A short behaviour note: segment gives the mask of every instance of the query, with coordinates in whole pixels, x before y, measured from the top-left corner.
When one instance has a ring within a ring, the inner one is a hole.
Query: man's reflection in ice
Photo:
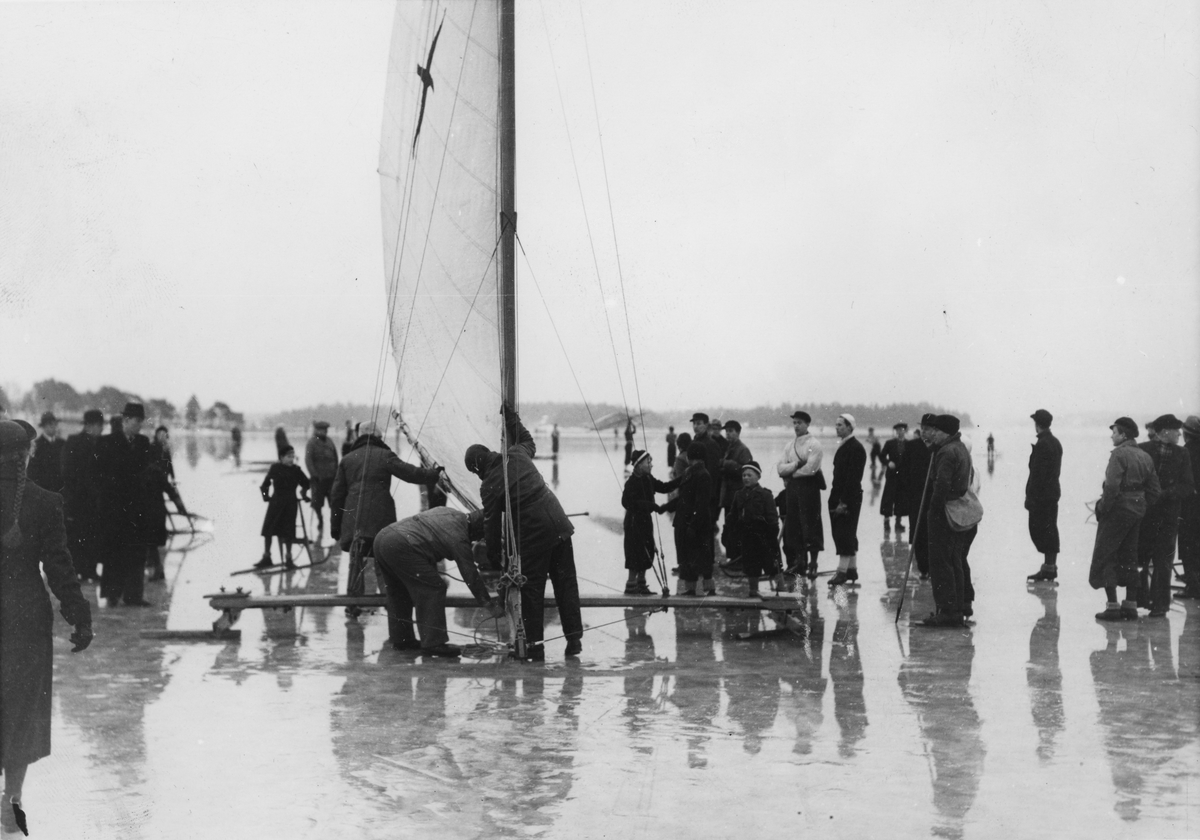
[[[975,646],[969,630],[919,631],[909,633],[909,655],[900,668],[898,680],[903,696],[916,713],[923,741],[928,750],[932,777],[933,801],[938,817],[932,833],[937,837],[959,838],[963,836],[965,816],[972,806],[978,792],[986,751],[981,735],[981,722],[972,700],[969,688]]]
[[[190,468],[194,470],[198,465],[200,458],[200,448],[195,432],[185,436],[186,446],[185,444],[186,457]]]
[[[843,758],[854,758],[857,743],[864,737],[868,721],[863,690],[864,680],[858,642],[857,595],[840,589],[833,596],[839,612],[831,644],[829,667],[829,674],[833,687],[835,716],[840,730],[839,753]]]
[[[625,706],[623,713],[627,729],[639,752],[653,752],[653,744],[639,744],[643,736],[652,734],[652,718],[658,705],[654,692],[655,675],[650,668],[643,671],[634,670],[624,677],[624,688]],[[624,659],[625,665],[635,667],[644,663],[652,663],[656,658],[653,638],[647,632],[648,613],[644,610],[629,608],[624,611],[627,636],[625,642]]]
[[[1106,625],[1106,648],[1093,652],[1090,659],[1104,737],[1116,793],[1115,810],[1120,818],[1130,822],[1167,812],[1188,775],[1194,773],[1195,747],[1198,725],[1195,680],[1180,681],[1173,666],[1169,624],[1163,620]],[[1198,640],[1181,636],[1180,649],[1195,645]]]
[[[1039,740],[1037,755],[1043,762],[1052,760],[1055,752],[1055,740],[1062,731],[1065,723],[1062,694],[1062,677],[1059,664],[1058,642],[1059,638],[1059,617],[1057,613],[1057,591],[1055,587],[1030,586],[1029,590],[1041,600],[1045,613],[1036,623],[1030,637],[1027,677],[1033,721],[1038,730]]]
[[[743,747],[746,753],[756,756],[762,749],[763,734],[773,727],[779,711],[781,692],[778,676],[750,673],[731,675],[725,679],[724,684],[728,699],[727,716],[733,721],[740,725],[744,736]],[[765,642],[764,644],[775,646],[775,642]]]
[[[714,617],[709,610],[675,610],[677,671],[670,699],[679,710],[685,724],[684,729],[688,746],[688,765],[694,769],[707,768],[706,745],[712,736],[712,723],[720,708],[720,679],[716,674],[716,660],[713,634],[721,632],[722,618]]]
[[[815,735],[823,722],[823,700],[827,684],[826,678],[822,675],[823,665],[824,621],[819,612],[818,599],[812,586],[807,601],[807,634],[799,648],[799,659],[794,676],[783,677],[791,686],[792,717],[796,730],[796,740],[792,751],[799,755],[811,755]]]

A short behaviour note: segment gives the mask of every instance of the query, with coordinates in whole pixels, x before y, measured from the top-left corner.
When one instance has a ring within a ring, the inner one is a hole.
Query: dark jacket
[[[414,466],[403,461],[378,437],[364,435],[359,437],[339,464],[330,496],[331,510],[331,536],[338,540],[343,550],[349,550],[354,539],[359,538],[373,540],[380,529],[396,521],[395,504],[390,492],[391,477],[413,484],[428,484],[438,481],[438,471]]]
[[[145,484],[145,474],[151,462],[149,440],[139,433],[131,438],[119,432],[101,437],[97,443],[97,467],[101,482],[101,505],[102,529],[105,539],[110,545],[157,544],[158,527],[155,523],[157,508]]]
[[[1062,455],[1062,446],[1049,430],[1038,433],[1036,442],[1032,447],[1029,463],[1029,474],[1025,491],[1025,509],[1030,510],[1039,505],[1055,503],[1061,498],[1060,478]]]
[[[673,526],[677,529],[685,529],[697,536],[703,536],[711,530],[712,478],[704,461],[696,461],[689,464],[684,474],[684,481],[679,489],[679,495],[668,503],[664,510],[675,511]]]
[[[332,479],[336,477],[338,458],[338,448],[327,436],[323,439],[314,434],[307,442],[305,453],[305,467],[313,480],[322,479]]]
[[[62,463],[64,514],[68,531],[72,536],[83,538],[97,536],[100,528],[101,480],[98,469],[97,446],[100,437],[81,432],[68,437],[63,452]]]
[[[743,466],[753,460],[752,453],[740,439],[736,441],[728,441],[726,450],[720,462],[721,474],[721,506],[726,509],[732,507],[734,496],[743,487],[741,473]]]
[[[161,468],[164,475],[172,482],[175,480],[175,472],[173,466],[173,460],[171,450],[169,445],[159,443],[157,440],[151,440],[150,445],[151,461],[158,464]]]
[[[559,542],[570,538],[575,530],[553,492],[547,486],[533,459],[537,447],[532,438],[514,411],[508,419],[508,440],[516,442],[509,447],[507,468],[508,486],[514,521],[513,526],[518,550],[527,569],[535,568]],[[493,568],[501,568],[501,547],[503,542],[502,517],[506,507],[503,458],[500,453],[488,452],[479,470],[482,481],[480,492],[485,514],[485,533],[489,560]]]
[[[34,445],[34,451],[27,468],[27,477],[40,487],[51,492],[60,493],[63,487],[63,480],[61,463],[66,441],[59,439],[50,440],[39,434]]]
[[[1149,441],[1139,445],[1139,448],[1150,456],[1160,485],[1160,493],[1157,501],[1151,504],[1147,512],[1178,518],[1183,500],[1195,494],[1194,476],[1190,457],[1186,449],[1177,445]]]
[[[757,540],[762,545],[777,543],[779,531],[779,515],[775,499],[771,491],[759,484],[752,487],[743,487],[735,493],[730,515],[730,519],[737,524],[739,536],[744,541],[748,538]]]
[[[655,493],[665,494],[677,488],[682,483],[682,478],[663,483],[652,475],[639,475],[635,473],[627,479],[622,495],[622,506],[625,510],[624,523],[624,542],[627,566],[632,558],[640,562],[645,556],[653,556],[655,543],[652,514],[657,506],[655,500]]]
[[[300,467],[279,462],[271,465],[260,487],[263,500],[269,502],[260,533],[264,537],[277,537],[287,542],[294,542],[298,507],[296,492],[298,487],[306,494],[310,486],[309,480]],[[268,492],[273,483],[274,493]]]
[[[833,475],[828,497],[828,507],[831,512],[842,502],[851,507],[860,503],[863,495],[862,480],[867,460],[867,453],[861,442],[851,436],[837,447],[833,459]]]
[[[1160,488],[1152,459],[1131,440],[1125,440],[1111,451],[1102,488],[1102,495],[1094,507],[1098,519],[1113,511],[1122,511],[1130,513],[1140,519],[1144,516],[1148,506],[1156,503]]]
[[[901,490],[906,502],[904,509],[908,516],[918,516],[923,495],[926,488],[926,477],[932,482],[932,477],[929,473],[932,456],[932,450],[918,438],[906,442],[900,469],[903,477]]]
[[[972,466],[970,455],[962,441],[960,433],[956,433],[935,450],[933,456],[933,473],[930,480],[930,498],[927,511],[928,515],[939,517],[940,522],[945,523],[945,506],[948,501],[960,498],[965,494],[969,486]]]

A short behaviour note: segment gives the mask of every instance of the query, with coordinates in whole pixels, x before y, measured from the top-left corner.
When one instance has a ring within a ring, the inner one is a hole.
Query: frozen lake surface
[[[240,643],[166,642],[141,638],[140,629],[207,628],[216,615],[200,597],[221,587],[317,593],[344,588],[345,560],[283,578],[227,577],[261,554],[257,461],[274,457],[271,437],[248,435],[238,469],[223,438],[179,436],[174,445],[179,487],[189,506],[214,520],[213,535],[175,539],[164,583],[147,585],[156,609],[97,609],[95,644],[71,656],[61,618],[57,630],[53,755],[31,767],[24,801],[34,837],[107,838],[506,837],[639,838],[912,837],[1019,838],[1200,837],[1200,611],[1194,601],[1176,602],[1167,618],[1106,626],[1092,618],[1105,599],[1085,582],[1094,536],[1084,504],[1096,497],[1110,446],[1106,430],[1065,431],[1059,586],[1026,587],[1025,577],[1041,563],[1028,538],[1022,504],[1031,429],[998,430],[995,471],[987,473],[981,445],[975,449],[986,513],[970,557],[978,596],[973,628],[929,631],[909,625],[933,609],[928,585],[915,582],[898,625],[892,623],[909,547],[884,537],[876,489],[869,483],[859,530],[861,587],[830,592],[823,577],[806,591],[807,612],[798,628],[739,642],[737,633],[776,627],[769,618],[707,609],[663,614],[613,609],[585,610],[584,656],[564,661],[561,639],[547,643],[547,663],[428,661],[389,649],[382,613],[348,626],[338,609],[242,614]],[[556,488],[565,508],[594,514],[577,520],[576,553],[582,591],[600,594],[624,586],[620,533],[621,452],[594,436],[564,437]],[[749,432],[745,440],[769,473],[790,433]],[[451,610],[452,641],[495,633],[477,610]],[[396,495],[401,517],[417,510],[417,488],[399,484]],[[659,477],[667,474],[661,430],[651,436]],[[822,570],[837,566],[827,521]],[[744,592],[744,581],[718,578],[722,592]],[[670,566],[671,526],[660,516]],[[538,461],[549,479],[556,465]]]

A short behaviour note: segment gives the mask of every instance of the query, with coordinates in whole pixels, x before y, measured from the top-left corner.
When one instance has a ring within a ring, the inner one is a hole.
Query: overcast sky
[[[1200,8],[1196,3],[676,2],[530,3],[518,1],[518,203],[520,236],[588,400],[616,402],[638,400],[655,409],[814,401],[938,401],[991,423],[1019,419],[1041,405],[1060,415],[1101,409],[1147,417],[1200,412]],[[256,413],[327,401],[369,401],[386,332],[377,163],[391,3],[239,3],[0,5],[0,384],[22,387],[51,376],[85,389],[111,384],[183,404],[190,394]],[[522,399],[574,401],[580,397],[524,260],[519,258]],[[627,337],[617,253],[630,315]]]

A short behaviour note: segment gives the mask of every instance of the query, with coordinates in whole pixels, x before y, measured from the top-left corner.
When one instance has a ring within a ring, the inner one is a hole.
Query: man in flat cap
[[[1150,618],[1165,617],[1171,603],[1171,583],[1174,571],[1175,545],[1178,532],[1178,523],[1183,500],[1195,495],[1194,477],[1188,452],[1177,444],[1183,423],[1171,413],[1155,418],[1156,440],[1138,446],[1152,459],[1161,490],[1157,501],[1148,501],[1146,512],[1140,526],[1138,542],[1139,587],[1137,605],[1150,609]]]
[[[923,524],[927,531],[928,562],[936,611],[920,623],[927,627],[962,627],[971,608],[967,577],[964,565],[966,553],[976,533],[977,525],[961,532],[953,527],[947,512],[947,505],[965,495],[971,484],[973,468],[970,455],[961,438],[959,419],[952,415],[936,415],[930,422],[930,435],[934,448],[931,477],[929,482]]]
[[[1120,417],[1110,426],[1113,449],[1106,469],[1101,498],[1096,502],[1095,511],[1098,527],[1088,580],[1093,589],[1104,589],[1107,597],[1106,609],[1096,615],[1097,619],[1107,621],[1137,620],[1136,594],[1139,585],[1137,565],[1139,528],[1150,500],[1157,500],[1159,486],[1151,457],[1136,446],[1135,442],[1139,432],[1137,424],[1129,417]],[[1118,602],[1117,587],[1126,587],[1126,598]]]
[[[97,443],[96,464],[101,484],[103,543],[103,570],[100,594],[111,608],[123,603],[128,606],[152,606],[144,597],[144,567],[149,550],[156,547],[163,520],[155,520],[155,509],[144,486],[144,480],[151,463],[150,442],[140,431],[145,420],[144,406],[131,402],[126,404],[112,434],[101,437]]]
[[[818,569],[818,555],[824,548],[820,493],[826,486],[821,468],[823,453],[822,445],[809,431],[811,417],[806,411],[798,410],[791,415],[795,439],[786,446],[776,467],[777,474],[785,480],[784,549],[788,564],[788,572],[792,574],[805,574],[811,580],[816,578]]]
[[[63,487],[63,481],[61,463],[65,442],[58,437],[59,425],[58,420],[51,410],[41,414],[39,425],[41,432],[34,441],[33,452],[27,468],[27,477],[43,489],[59,494]]]
[[[364,594],[366,558],[371,555],[374,538],[382,528],[396,521],[396,506],[390,490],[392,476],[410,484],[429,484],[439,480],[440,467],[424,468],[405,463],[384,442],[378,427],[373,421],[360,424],[358,438],[338,465],[330,495],[331,514],[330,534],[350,557],[347,594],[360,595]],[[358,607],[346,607],[346,615],[355,619],[359,613]]]
[[[77,575],[84,581],[98,580],[97,564],[103,559],[100,548],[101,530],[101,491],[97,460],[97,446],[104,424],[103,414],[97,409],[88,409],[83,415],[83,430],[67,439],[62,460],[64,516],[71,554]]]
[[[828,500],[832,535],[839,558],[838,572],[829,580],[829,587],[858,582],[856,562],[858,545],[857,528],[863,498],[862,480],[867,460],[866,450],[853,434],[855,421],[851,414],[843,413],[836,419],[835,430],[840,441],[833,457],[833,474]]]
[[[884,443],[880,456],[884,467],[885,482],[880,504],[880,512],[884,519],[884,533],[889,534],[891,530],[891,518],[894,514],[896,520],[896,534],[901,534],[904,530],[902,518],[907,512],[906,504],[907,498],[901,490],[904,478],[902,468],[903,457],[909,443],[906,438],[907,423],[899,422],[893,425],[893,437]]]
[[[1200,599],[1200,493],[1182,499],[1179,522],[1179,554],[1183,567],[1185,586],[1183,591],[1177,596],[1183,598]],[[1191,414],[1183,423],[1184,449],[1189,454],[1189,462],[1193,472],[1193,479],[1200,471],[1200,417]]]
[[[306,443],[305,456],[305,466],[311,481],[311,506],[317,521],[317,530],[316,541],[319,546],[324,528],[323,509],[332,492],[333,483],[337,475],[338,453],[337,445],[328,437],[329,421],[317,420],[313,424],[314,433]]]
[[[1053,582],[1057,576],[1056,560],[1060,545],[1057,523],[1058,503],[1061,496],[1060,478],[1062,455],[1062,446],[1050,429],[1053,418],[1050,412],[1039,408],[1031,416],[1035,427],[1036,441],[1033,445],[1029,461],[1029,474],[1025,490],[1025,508],[1028,513],[1028,530],[1036,550],[1043,555],[1043,563],[1038,571],[1027,576],[1029,582]]]

